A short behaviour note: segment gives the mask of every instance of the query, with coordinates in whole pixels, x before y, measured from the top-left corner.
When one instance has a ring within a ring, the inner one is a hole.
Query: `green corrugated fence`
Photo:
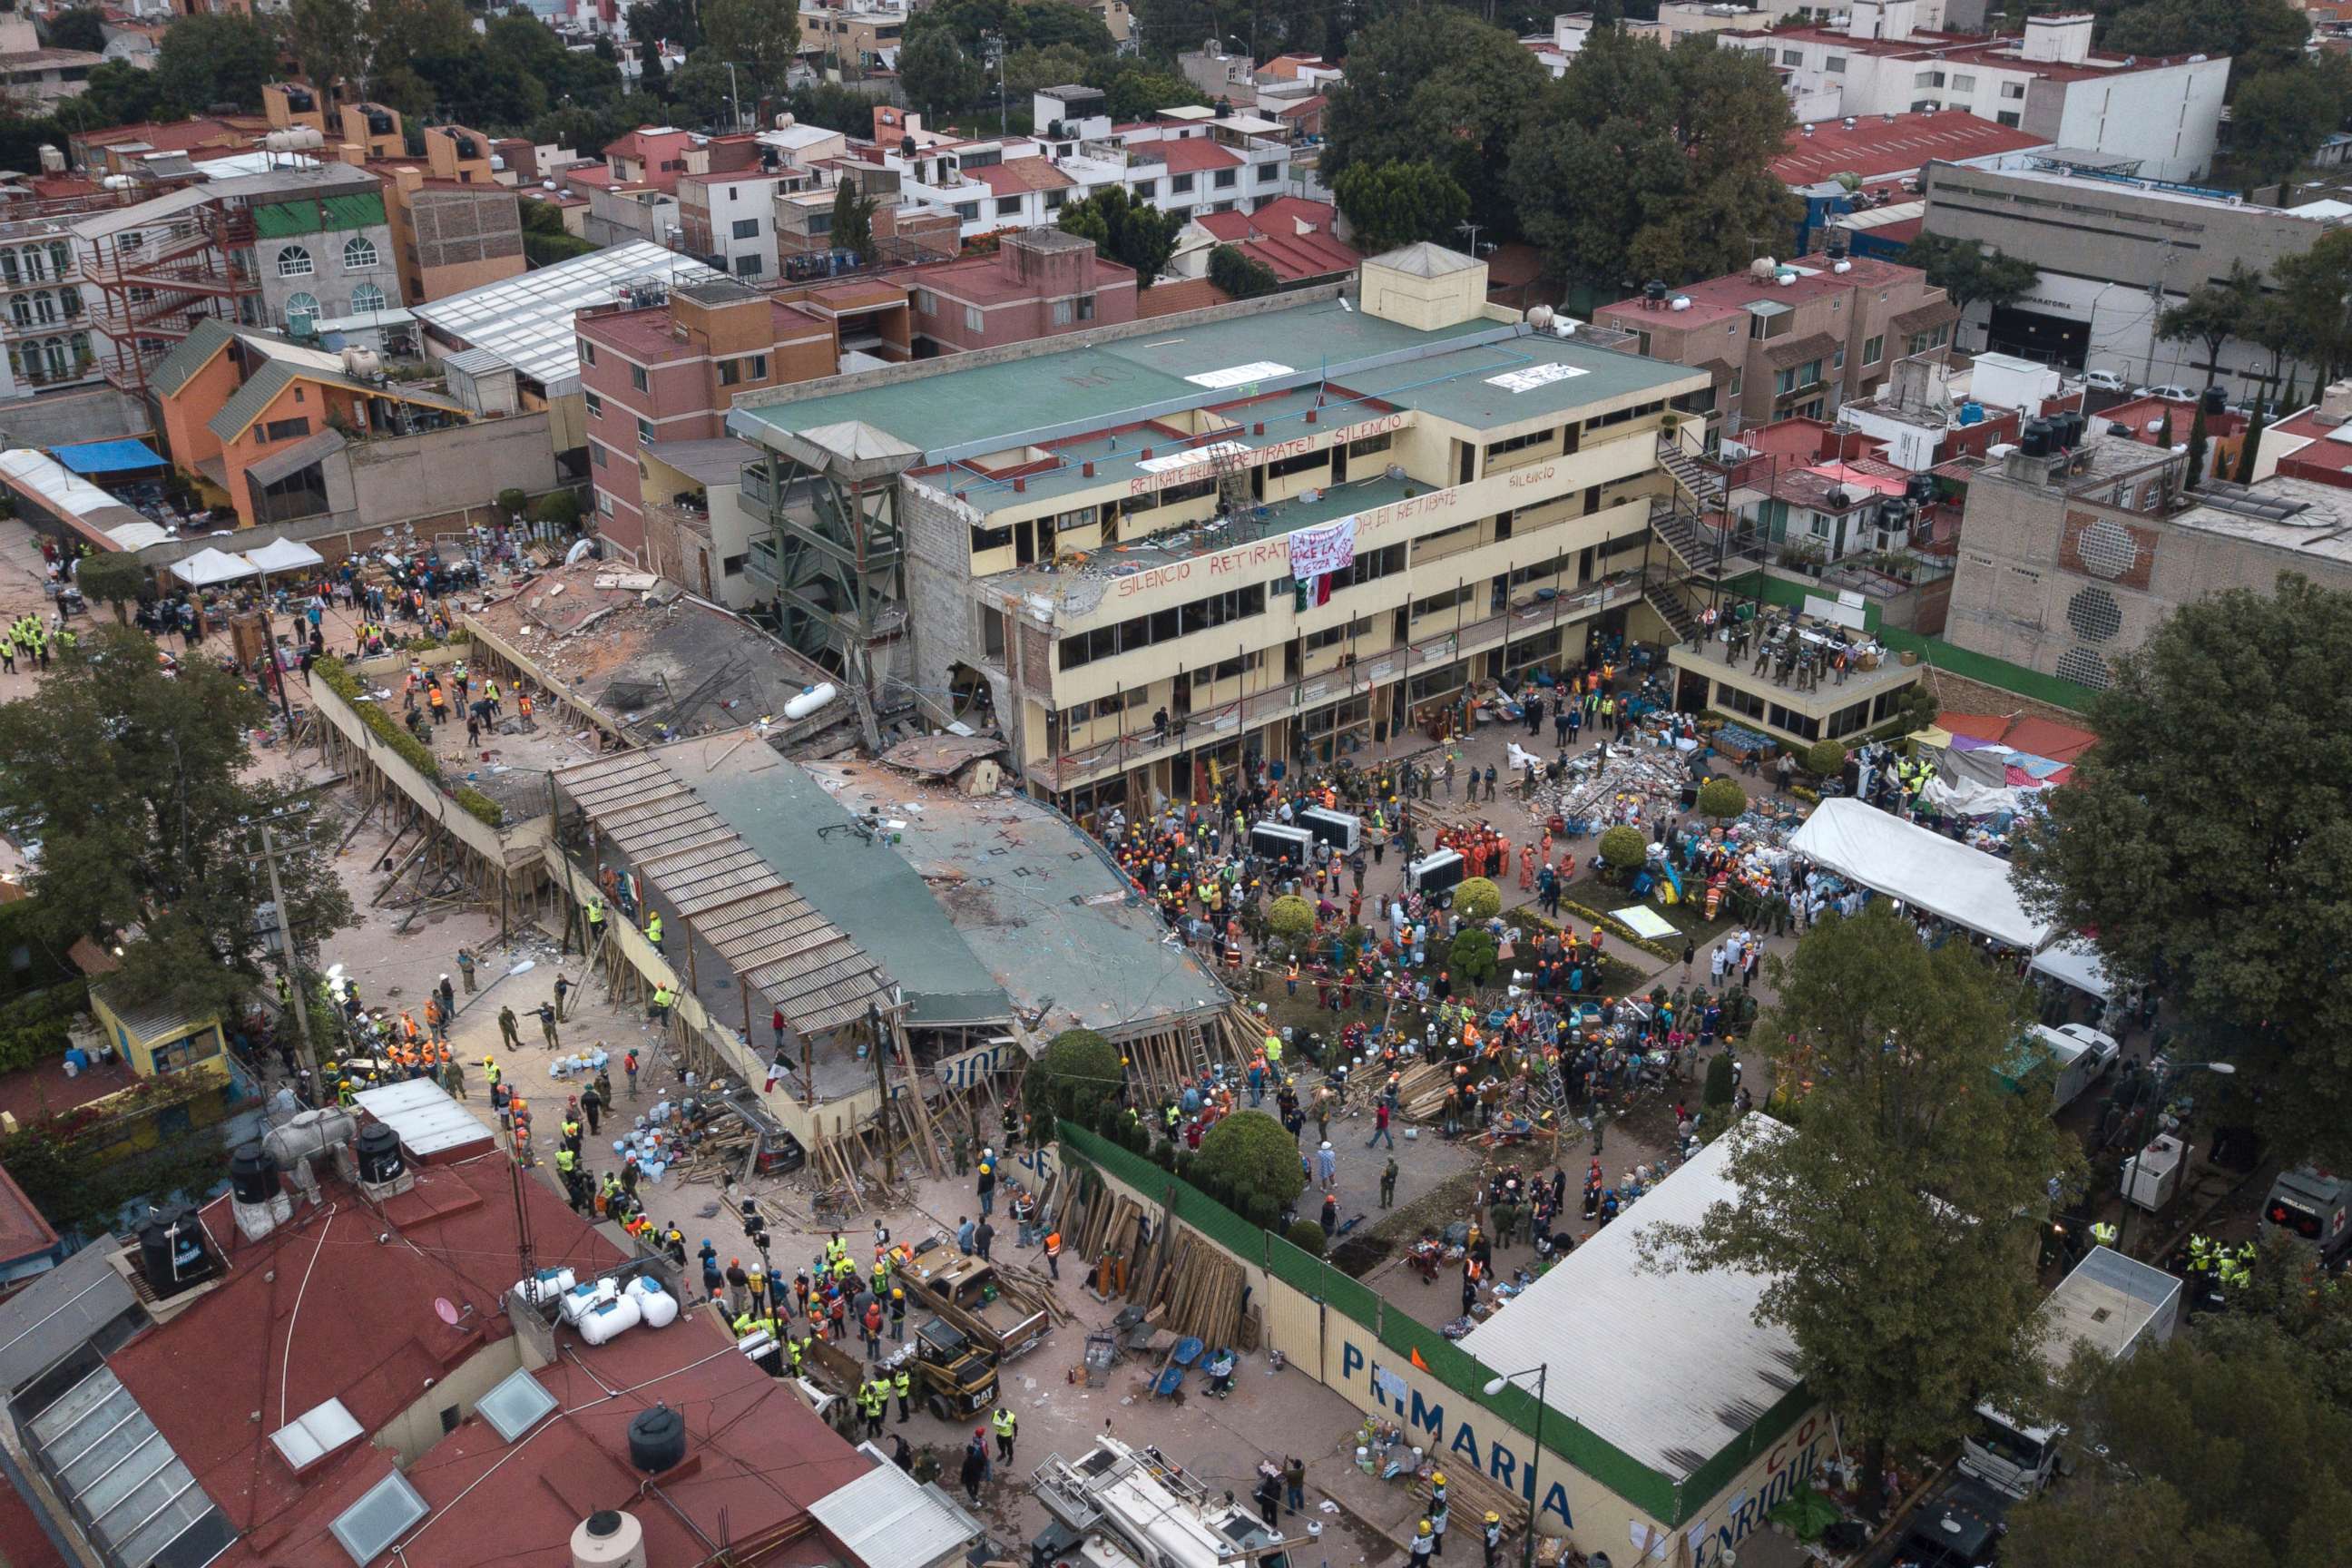
[[[1489,1397],[1484,1385],[1502,1369],[1490,1369],[1437,1331],[1402,1310],[1391,1313],[1380,1294],[1319,1258],[1245,1221],[1163,1168],[1066,1120],[1058,1124],[1066,1163],[1087,1163],[1144,1194],[1172,1194],[1171,1212],[1247,1264],[1262,1266],[1276,1279],[1352,1321],[1401,1357],[1418,1360],[1430,1377],[1531,1438],[1537,1428],[1537,1404],[1530,1393],[1516,1383]],[[1557,1411],[1546,1410],[1541,1422],[1544,1448],[1660,1521],[1677,1526],[1790,1426],[1809,1403],[1801,1390],[1787,1398],[1742,1440],[1717,1455],[1681,1487]],[[1554,1375],[1574,1375],[1564,1357]]]

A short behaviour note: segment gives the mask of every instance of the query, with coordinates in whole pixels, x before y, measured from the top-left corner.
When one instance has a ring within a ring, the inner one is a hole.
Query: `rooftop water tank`
[[[404,1173],[404,1164],[397,1135],[386,1125],[372,1122],[361,1131],[357,1142],[360,1178],[364,1184],[379,1184],[394,1181]]]
[[[236,1201],[247,1204],[266,1204],[279,1194],[279,1175],[278,1164],[258,1141],[241,1145],[231,1157],[230,1173],[233,1193]]]
[[[650,1476],[658,1476],[682,1463],[686,1456],[686,1432],[682,1416],[661,1402],[653,1408],[640,1413],[630,1422],[627,1436],[632,1468]]]
[[[1960,426],[1967,426],[1983,422],[1985,416],[1983,405],[1979,402],[1970,401],[1963,404],[1959,412],[1958,422]]]

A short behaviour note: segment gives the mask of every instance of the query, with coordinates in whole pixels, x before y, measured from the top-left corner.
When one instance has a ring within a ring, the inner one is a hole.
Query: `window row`
[[[69,244],[60,240],[26,246],[20,249],[0,249],[0,284],[9,287],[68,277],[74,271],[73,253]]]
[[[1068,671],[1102,658],[1145,647],[1264,613],[1268,591],[1265,584],[1251,584],[1072,637],[1057,643],[1059,669]]]
[[[288,297],[285,311],[287,331],[299,336],[316,331],[320,321],[327,317],[318,297],[309,291],[298,291]],[[388,307],[388,298],[383,289],[372,283],[362,283],[354,289],[349,302],[349,314],[356,316],[381,312]]]
[[[362,271],[374,269],[381,262],[377,247],[364,236],[355,236],[346,241],[341,249],[342,266],[346,271]],[[284,247],[276,254],[277,275],[282,279],[312,276],[316,269],[312,255],[306,247],[298,244]]]

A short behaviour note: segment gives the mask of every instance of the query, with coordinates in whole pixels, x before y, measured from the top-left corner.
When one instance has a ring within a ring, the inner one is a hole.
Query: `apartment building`
[[[158,161],[181,157],[199,166],[211,159],[250,152],[274,129],[268,120],[259,116],[196,117],[175,122],[152,122],[73,132],[68,137],[67,151],[72,164],[96,180],[113,175],[146,176]]]
[[[2184,483],[2185,453],[2109,433],[2103,419],[2092,418],[2084,426],[2027,427],[2017,448],[1971,479],[1945,636],[1955,644],[2097,689],[2108,683],[2110,659],[2137,647],[2175,608],[2235,587],[2267,594],[2282,572],[2300,573],[2328,587],[2352,590],[2352,493],[2339,484],[2276,473],[2248,487],[2209,479],[2193,489]]]
[[[104,62],[105,56],[82,50],[45,47],[28,12],[0,15],[0,85],[10,103],[31,103],[33,113],[47,113],[58,103],[86,92],[89,70]]]
[[[1313,764],[1425,723],[1471,679],[1580,653],[1593,626],[1654,629],[1642,590],[1654,501],[1665,486],[1658,439],[1671,400],[1707,385],[1705,374],[1551,335],[1487,306],[1485,263],[1424,244],[1367,261],[1355,299],[1326,288],[1091,334],[1083,346],[874,373],[850,390],[788,389],[738,403],[728,428],[766,453],[743,487],[772,522],[749,563],[794,646],[836,668],[915,692],[936,719],[1001,726],[1029,790],[1078,815],[1205,789],[1248,754]]]
[[[681,176],[677,185],[682,247],[717,269],[745,279],[769,279],[778,276],[779,258],[776,222],[776,195],[808,187],[812,176],[792,168],[756,168]]]
[[[1924,111],[1801,124],[1789,131],[1784,152],[1771,162],[1771,173],[1806,204],[1791,255],[1803,256],[1814,250],[1838,218],[1906,204],[1923,188],[1925,166],[1934,161],[1976,168],[2023,168],[2053,150],[2042,136],[1963,113]]]
[[[709,279],[677,283],[660,303],[644,306],[605,305],[581,310],[575,320],[594,529],[610,548],[631,562],[643,561],[646,537],[641,451],[656,445],[720,437],[724,412],[737,395],[761,388],[835,374],[841,354],[837,320],[788,304],[730,279]]]
[[[909,289],[914,355],[919,359],[1000,347],[1103,325],[1118,325],[1136,319],[1138,281],[1133,269],[1098,256],[1092,241],[1051,227],[1008,235],[993,255],[908,268],[894,273],[891,280]]]
[[[329,163],[195,184],[74,223],[74,242],[97,357],[107,380],[126,392],[142,393],[149,370],[205,317],[309,336],[321,320],[382,311],[400,283],[380,180],[363,169]]]
[[[2270,426],[2259,436],[2254,479],[2258,480],[2274,473],[2316,484],[2352,489],[2352,382],[2340,382],[2327,387],[2317,403]]]
[[[2266,276],[2282,258],[2304,252],[2344,218],[2249,204],[2232,193],[2187,188],[2054,154],[2026,169],[1983,170],[1931,163],[1925,171],[1927,230],[2032,259],[2041,275],[2030,292],[2009,306],[1972,306],[1970,326],[1981,326],[1990,348],[2076,369],[2109,370],[2138,384],[2231,384],[2234,393],[2253,392],[2276,369],[2268,352],[2250,342],[2225,342],[2218,363],[2208,363],[2202,342],[2165,342],[2154,334],[2157,318],[2202,285],[2225,279],[2235,266]]]
[[[1931,32],[1914,0],[1880,0],[1854,5],[1843,29],[1803,27],[1720,34],[1720,45],[1764,54],[1780,70],[1801,121],[1928,110],[1957,110],[2032,133],[2059,147],[2135,160],[2145,176],[2176,182],[2202,176],[2213,161],[2230,66],[2228,58],[2126,58],[2094,55],[2090,14],[2028,17],[2023,35],[1987,37]]]
[[[858,74],[895,59],[910,12],[905,0],[803,0],[799,8],[802,54],[829,58],[844,72]]]
[[[1923,271],[1882,261],[1846,258],[1836,245],[1815,266],[1757,262],[1750,269],[1668,291],[1662,284],[1594,312],[1594,323],[1633,334],[1639,353],[1709,372],[1711,390],[1680,405],[1685,412],[1705,416],[1709,447],[1748,427],[1790,417],[1832,418],[1845,402],[1868,397],[1885,382],[1897,360],[1948,345],[1958,313],[1944,290],[1928,284]]]
[[[115,194],[15,202],[0,226],[0,342],[5,344],[5,369],[0,372],[0,397],[25,397],[42,391],[92,383],[101,378],[72,232],[72,223],[121,205]]]

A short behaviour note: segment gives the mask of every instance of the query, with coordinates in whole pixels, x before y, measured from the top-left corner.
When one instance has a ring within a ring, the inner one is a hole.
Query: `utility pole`
[[[739,133],[744,129],[740,109],[736,79],[737,62],[725,62],[730,77],[730,94],[732,129]]]
[[[289,1005],[295,1014],[306,1067],[310,1069],[314,1091],[323,1090],[319,1077],[320,1070],[308,1016],[308,994],[297,954],[289,911],[283,894],[272,829],[265,825],[261,829],[264,856],[281,938],[280,964],[290,993]]]

